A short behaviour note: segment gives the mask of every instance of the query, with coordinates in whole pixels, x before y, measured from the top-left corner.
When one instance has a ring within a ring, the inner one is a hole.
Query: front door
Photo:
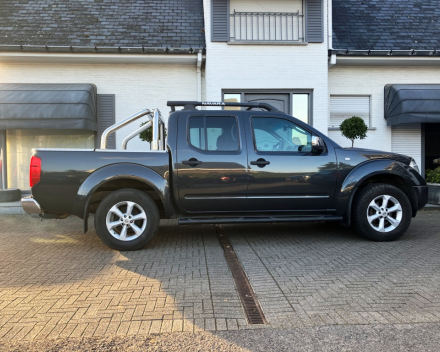
[[[279,94],[269,93],[265,94],[251,93],[246,93],[244,96],[244,100],[248,102],[257,102],[270,104],[280,111],[290,115],[289,106],[289,94]]]
[[[247,185],[247,157],[243,123],[240,118],[242,113],[235,111],[220,111],[214,115],[207,116],[202,112],[191,115],[182,114],[179,118],[178,129],[179,147],[177,151],[177,169],[179,201],[184,210],[190,213],[205,212],[215,212],[219,213],[245,210]]]
[[[288,117],[267,117],[255,116],[250,118],[250,123],[245,125],[250,129],[247,136],[253,136],[247,140],[249,168],[249,180],[247,210],[259,211],[320,210],[328,209],[333,198],[336,184],[336,157],[333,149],[317,154],[312,153],[312,133],[296,124]]]

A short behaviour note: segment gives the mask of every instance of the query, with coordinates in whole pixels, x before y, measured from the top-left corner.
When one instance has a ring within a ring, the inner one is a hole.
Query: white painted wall
[[[327,53],[327,42],[304,45],[229,45],[225,43],[211,42],[211,0],[204,0],[206,41],[207,48],[206,71],[206,98],[210,101],[222,101],[222,89],[260,89],[266,91],[278,89],[313,89],[313,126],[327,134],[328,118],[328,76]],[[255,12],[262,6],[270,8],[272,1],[262,1],[255,1]],[[326,27],[327,13],[327,6],[325,1],[324,12],[324,38],[327,38]]]
[[[368,131],[366,139],[361,141],[355,141],[355,147],[371,148],[388,151],[404,152],[416,159],[420,166],[420,155],[421,141],[420,132],[414,133],[410,139],[413,146],[418,138],[420,148],[412,148],[412,152],[407,152],[395,147],[400,143],[394,143],[394,151],[392,140],[402,138],[401,133],[406,133],[404,129],[395,129],[393,134],[391,127],[387,127],[384,117],[384,87],[386,84],[409,83],[413,84],[434,83],[440,83],[440,67],[432,66],[428,67],[406,66],[340,66],[336,65],[329,69],[329,93],[337,95],[363,94],[371,96],[371,110],[372,126],[377,128],[373,131]],[[342,146],[347,147],[351,145],[350,141],[344,138],[339,131],[329,131],[329,136]]]
[[[145,108],[160,108],[164,119],[167,120],[170,108],[166,106],[167,100],[197,100],[197,86],[196,65],[118,64],[79,64],[57,63],[18,63],[0,62],[0,83],[94,83],[97,87],[98,94],[116,94],[116,121],[120,121],[133,114]],[[136,122],[116,132],[117,142],[118,150],[124,137],[139,127],[140,122]],[[128,143],[128,149],[136,149],[145,148],[145,144],[136,137]],[[202,81],[202,87],[206,84]]]

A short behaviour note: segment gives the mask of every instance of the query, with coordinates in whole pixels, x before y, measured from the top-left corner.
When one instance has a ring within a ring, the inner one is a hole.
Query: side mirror
[[[321,137],[316,136],[312,136],[312,153],[316,154],[320,154],[324,152],[325,150],[325,144]]]

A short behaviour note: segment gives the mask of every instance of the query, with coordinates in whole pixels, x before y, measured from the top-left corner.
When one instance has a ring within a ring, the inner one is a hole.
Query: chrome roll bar
[[[128,142],[137,135],[146,130],[152,126],[152,121],[150,121],[144,125],[130,134],[126,137],[124,139],[122,143],[121,149],[126,151]],[[151,116],[150,119],[151,120]]]
[[[163,120],[159,109],[152,109],[154,110],[145,109],[131,116],[126,119],[111,126],[104,131],[101,138],[101,149],[107,149],[107,140],[109,135],[114,132],[143,116],[148,115],[150,121],[133,132],[123,139],[121,149],[126,151],[128,142],[137,135],[151,127],[153,130],[152,150],[165,150],[165,128]]]

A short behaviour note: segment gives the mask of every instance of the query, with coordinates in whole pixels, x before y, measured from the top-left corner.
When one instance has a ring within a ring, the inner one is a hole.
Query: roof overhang
[[[132,47],[104,47],[50,46],[0,45],[0,61],[13,62],[52,62],[75,63],[92,63],[115,64],[170,64],[193,65],[197,63],[197,53],[204,52],[204,48],[174,48]]]
[[[97,130],[97,93],[95,84],[0,84],[0,130],[15,129],[85,129],[95,131]]]
[[[387,121],[388,126],[401,124],[422,123],[440,123],[440,84],[387,84],[384,89],[384,116]]]
[[[432,50],[359,50],[337,49],[330,49],[329,52],[330,62],[330,66],[338,65],[351,66],[440,66],[440,51]]]

